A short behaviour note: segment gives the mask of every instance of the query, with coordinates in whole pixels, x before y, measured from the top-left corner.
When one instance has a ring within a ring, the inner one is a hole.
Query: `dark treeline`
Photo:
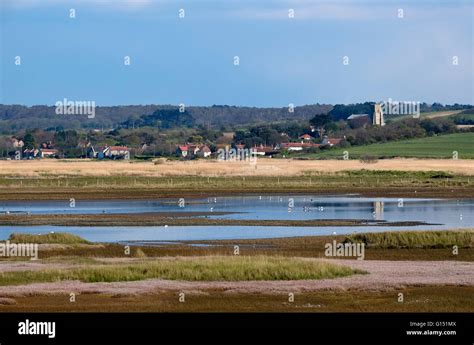
[[[355,114],[367,114],[372,116],[374,110],[374,106],[375,102],[366,102],[364,103],[350,104],[346,105],[342,104],[336,104],[330,112],[329,110],[329,114],[335,121],[343,119],[342,120],[347,119],[350,115]],[[456,104],[450,105],[444,105],[440,103],[426,104],[428,103],[420,103],[420,112],[430,112],[443,111],[458,110],[462,110],[466,109],[465,112],[472,112],[473,105]]]
[[[291,112],[288,107],[280,108],[268,108],[242,107],[222,105],[215,105],[207,107],[200,107],[190,106],[185,108],[184,123],[177,122],[177,111],[180,106],[164,105],[140,105],[128,106],[96,107],[95,118],[89,118],[85,115],[56,115],[54,106],[35,106],[29,107],[18,105],[0,105],[0,133],[7,134],[15,131],[39,128],[47,130],[86,129],[113,129],[121,127],[137,128],[143,126],[181,126],[203,125],[207,128],[214,128],[238,126],[248,124],[262,123],[285,120],[307,120],[319,113],[327,113],[332,109],[332,105],[324,105],[316,104],[296,107]]]
[[[439,118],[437,119],[423,119],[408,118],[390,123],[383,127],[373,126],[365,128],[349,129],[343,130],[340,134],[345,136],[348,144],[355,145],[362,145],[376,143],[381,143],[391,141],[395,141],[414,138],[420,138],[440,134],[448,134],[457,132],[458,130],[452,120]]]

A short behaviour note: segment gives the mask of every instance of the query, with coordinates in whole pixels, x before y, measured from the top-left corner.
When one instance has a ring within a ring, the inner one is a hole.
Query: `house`
[[[325,136],[324,137],[321,143],[322,146],[329,146],[331,147],[339,145],[343,138],[332,138]]]
[[[176,154],[180,157],[192,157],[197,156],[206,158],[210,156],[211,156],[212,153],[210,149],[207,145],[199,144],[191,144],[189,143],[185,145],[179,145],[176,150]]]
[[[319,147],[322,145],[308,142],[295,143],[287,142],[285,143],[281,143],[279,146],[279,148],[284,150],[291,151],[301,151],[304,149],[312,148],[315,147]]]
[[[299,139],[301,139],[305,141],[310,141],[314,138],[308,134],[305,134],[299,137]]]
[[[58,150],[54,149],[42,148],[41,150],[40,148],[39,156],[42,158],[49,158],[56,157],[58,154]]]
[[[130,159],[130,149],[126,146],[114,146],[96,147],[92,146],[88,148],[87,156],[91,158],[102,159],[106,158],[115,159]]]
[[[301,151],[303,150],[303,146],[302,143],[295,143],[288,142],[284,143],[281,143],[279,146],[280,149],[291,151]]]
[[[104,155],[109,158],[114,159],[130,159],[130,149],[126,146],[108,146],[104,152]]]
[[[204,145],[200,147],[198,152],[198,156],[205,158],[206,158],[210,157],[212,152],[211,152],[210,148],[206,145]]]
[[[273,147],[269,146],[259,145],[261,146],[254,146],[252,149],[252,153],[255,155],[262,156],[269,155],[276,152],[276,151]]]
[[[177,148],[176,152],[178,156],[183,157],[187,157],[188,155],[188,146],[186,145],[179,145]]]

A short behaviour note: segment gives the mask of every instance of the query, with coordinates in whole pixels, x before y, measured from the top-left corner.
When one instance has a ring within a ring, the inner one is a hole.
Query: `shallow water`
[[[64,231],[73,233],[92,241],[110,242],[143,240],[164,241],[270,238],[277,237],[325,235],[334,233],[343,234],[358,232],[404,230],[452,229],[474,227],[474,200],[369,198],[355,195],[332,196],[312,195],[268,195],[254,196],[223,197],[185,200],[185,207],[179,207],[177,199],[159,200],[146,200],[76,201],[75,207],[70,207],[69,200],[59,201],[0,202],[0,212],[28,212],[32,214],[81,214],[163,212],[237,212],[239,213],[209,217],[227,219],[250,219],[263,220],[267,219],[290,220],[321,219],[352,219],[396,221],[418,221],[437,225],[370,227],[365,226],[349,227],[275,227],[253,226],[198,226],[140,227],[139,225],[132,227],[70,227],[48,226],[23,226],[19,227],[5,226],[0,227],[0,239],[6,239],[12,232],[43,233],[51,231],[60,232]],[[27,215],[16,215],[20,217]]]

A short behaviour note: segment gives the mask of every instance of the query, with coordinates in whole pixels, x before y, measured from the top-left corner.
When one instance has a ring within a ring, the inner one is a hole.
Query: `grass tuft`
[[[474,231],[407,231],[403,232],[392,232],[370,233],[353,234],[346,236],[345,242],[364,243],[368,247],[389,249],[394,248],[446,248],[456,245],[460,248],[471,248],[474,244]]]
[[[159,279],[193,281],[241,281],[264,280],[308,280],[335,278],[349,276],[357,273],[362,274],[366,272],[349,267],[321,261],[292,258],[260,256],[245,257],[241,256],[236,257],[228,256],[215,256],[211,257],[160,259],[127,264],[105,265],[100,265],[84,268],[63,270],[57,269],[50,269],[39,271],[7,272],[0,273],[0,285],[15,285],[39,282],[48,282],[68,280],[77,280],[88,283],[101,282],[136,281],[155,278]]]
[[[9,241],[13,243],[26,243],[49,244],[90,244],[92,243],[76,235],[68,233],[52,233],[35,235],[33,234],[26,234],[14,233],[9,236]]]

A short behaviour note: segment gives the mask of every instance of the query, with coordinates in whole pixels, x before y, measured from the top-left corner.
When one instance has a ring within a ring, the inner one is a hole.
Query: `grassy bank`
[[[474,245],[474,231],[407,231],[405,232],[395,232],[373,233],[354,234],[348,235],[345,240],[346,242],[363,243],[368,247],[388,249],[400,249],[431,248],[451,248],[458,245],[458,248],[472,248]]]
[[[458,175],[444,171],[418,171],[406,172],[395,170],[351,170],[334,173],[323,173],[308,169],[298,176],[220,176],[216,177],[192,176],[153,177],[145,176],[64,176],[25,177],[11,176],[0,178],[0,200],[64,200],[68,202],[71,197],[77,200],[86,199],[141,199],[201,197],[224,195],[270,193],[285,193],[289,194],[306,193],[360,193],[367,196],[404,197],[474,197],[474,176],[466,175]]]
[[[323,220],[319,219],[307,220],[257,220],[235,219],[225,219],[207,218],[211,216],[217,216],[224,213],[214,212],[177,212],[173,213],[169,212],[164,213],[96,214],[26,215],[0,215],[0,225],[24,226],[29,225],[79,226],[163,226],[167,225],[180,226],[257,226],[278,227],[282,226],[297,227],[348,226],[346,227],[359,226],[413,226],[427,224],[423,222],[412,221],[392,222],[385,221],[349,219],[340,220],[336,219],[329,219]]]
[[[62,270],[47,269],[39,271],[8,272],[0,273],[0,285],[18,285],[39,282],[49,282],[67,280],[78,280],[84,282],[102,282],[135,281],[155,278],[173,280],[196,281],[239,281],[262,280],[285,280],[318,279],[343,277],[364,272],[347,267],[328,263],[291,258],[257,256],[251,257],[205,257],[191,260],[184,258],[161,259],[137,263],[93,266],[85,268]]]
[[[139,258],[144,256],[148,257],[197,256],[233,256],[235,245],[239,246],[240,254],[247,256],[271,256],[320,258],[325,257],[325,245],[335,240],[339,243],[351,240],[352,235],[333,235],[329,236],[317,236],[265,239],[192,241],[170,242],[165,245],[147,245],[130,243],[131,249],[129,256],[124,254],[124,244],[78,245],[61,245],[44,248],[40,247],[39,258],[45,260],[66,260],[66,258],[82,263],[84,259],[93,258]],[[466,246],[469,241],[465,231],[438,231],[422,232],[427,234],[418,236],[418,232],[410,231],[402,231],[385,235],[386,233],[361,235],[354,240],[361,238],[369,243],[365,251],[365,260],[420,260],[441,261],[445,260],[464,261],[474,261],[474,246],[472,245],[473,231],[469,231],[471,244]],[[373,245],[380,243],[384,243],[387,236],[397,246]],[[459,255],[453,255],[452,242],[459,246]],[[429,240],[422,240],[425,245],[419,246],[420,242],[424,237]],[[446,236],[446,240],[442,239]]]

